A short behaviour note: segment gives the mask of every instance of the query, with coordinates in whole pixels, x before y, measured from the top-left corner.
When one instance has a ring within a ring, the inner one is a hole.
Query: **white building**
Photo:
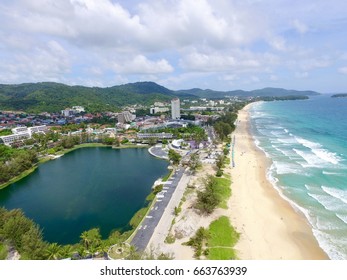
[[[30,128],[24,127],[17,127],[12,129],[13,134],[5,136],[1,136],[0,138],[4,144],[9,146],[14,143],[21,140],[30,139],[34,133],[44,133],[49,129],[44,125],[41,126],[29,127]]]
[[[67,108],[63,110],[62,109],[61,114],[65,117],[73,116],[75,114],[75,110],[74,110],[70,108]]]
[[[156,107],[163,107],[166,105],[162,102],[155,102],[154,105]]]
[[[174,98],[176,99],[171,100],[171,111],[172,119],[180,119],[180,100],[178,98]]]
[[[119,113],[117,119],[118,117],[118,123],[124,124],[125,123],[131,122],[131,121],[135,120],[136,117],[137,116],[132,114],[128,111],[124,111],[121,113]]]
[[[81,106],[73,106],[72,109],[76,111],[78,113],[85,112],[85,108]]]

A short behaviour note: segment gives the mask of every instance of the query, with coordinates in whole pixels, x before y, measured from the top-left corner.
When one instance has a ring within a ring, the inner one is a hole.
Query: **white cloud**
[[[308,26],[304,24],[304,23],[297,19],[295,19],[292,23],[294,28],[297,29],[295,30],[301,34],[304,34],[308,32],[309,30]]]
[[[276,37],[275,37],[271,39],[270,40],[269,42],[272,47],[276,50],[280,51],[284,51],[288,50],[286,40],[282,37],[278,37],[280,36]]]
[[[18,79],[34,81],[60,81],[64,75],[70,71],[70,60],[69,55],[65,49],[56,41],[50,41],[44,46],[36,48],[29,53],[25,54],[16,54],[13,59],[6,61],[6,63],[1,65],[0,71],[3,73],[9,73],[7,81],[6,75],[2,75],[2,82],[14,82]]]
[[[2,63],[0,67],[0,82],[15,82],[49,80],[64,81],[91,85],[94,81],[98,85],[149,78],[180,89],[180,82],[183,87],[198,86],[229,88],[235,76],[237,84],[254,83],[250,77],[262,78],[257,84],[274,81],[280,86],[286,87],[285,83],[291,84],[288,77],[284,78],[281,73],[293,73],[293,77],[304,77],[310,74],[310,79],[303,79],[299,82],[312,82],[321,71],[311,71],[317,69],[324,69],[330,80],[342,79],[344,71],[339,62],[347,59],[346,50],[347,40],[344,34],[347,27],[346,16],[347,2],[338,0],[295,1],[283,0],[166,0],[162,1],[150,0],[3,0],[0,4],[0,56]]]
[[[150,60],[143,55],[136,55],[133,59],[129,60],[121,61],[114,62],[112,68],[116,73],[129,74],[155,74],[168,73],[173,72],[174,68],[169,64],[167,60],[163,59],[158,60],[154,61]]]
[[[272,81],[278,81],[279,79],[277,75],[270,75],[269,79]]]
[[[346,74],[347,76],[347,67],[342,67],[338,69],[338,72],[342,74]]]
[[[296,72],[295,75],[295,77],[302,79],[304,79],[308,77],[309,75],[309,73],[307,72]]]

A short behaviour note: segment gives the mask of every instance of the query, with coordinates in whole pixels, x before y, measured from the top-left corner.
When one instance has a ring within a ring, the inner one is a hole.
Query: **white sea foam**
[[[326,252],[330,259],[335,260],[345,260],[347,257],[347,255],[341,252],[342,250],[335,245],[341,243],[341,240],[335,239],[330,235],[314,228],[313,229],[313,233],[317,240],[321,248]]]
[[[327,162],[329,162],[335,165],[339,163],[341,159],[334,153],[331,152],[324,149],[312,149],[312,152],[318,156],[320,158]]]
[[[296,141],[306,147],[310,149],[316,156],[325,161],[335,165],[339,163],[341,159],[337,154],[329,151],[323,148],[323,146],[319,143],[313,142],[306,139],[304,139],[300,137],[295,137]]]
[[[295,139],[293,137],[289,138],[291,137],[286,137],[282,138],[278,138],[278,141],[284,144],[295,144],[297,143]]]
[[[346,205],[347,203],[347,191],[345,190],[338,189],[324,186],[321,186],[321,187],[323,190],[325,192],[331,196],[332,196],[345,203]]]
[[[306,147],[311,149],[318,148],[322,147],[321,144],[307,140],[308,139],[304,139],[300,137],[295,136],[296,141]]]
[[[335,214],[336,216],[346,224],[347,224],[347,215],[337,214]]]
[[[274,169],[277,174],[298,174],[298,173],[302,174],[302,169],[298,168],[300,167],[294,164],[281,162],[275,161],[273,161],[273,163]]]
[[[309,165],[307,166],[316,167],[321,167],[324,162],[319,158],[315,155],[310,152],[308,152],[296,149],[293,149],[293,151],[303,158]]]
[[[323,171],[322,173],[326,175],[343,175],[343,174],[335,172],[333,172]]]
[[[327,210],[331,211],[335,213],[337,212],[341,212],[345,211],[345,204],[342,203],[337,199],[331,196],[322,194],[314,194],[309,192],[308,195],[314,199],[320,204]]]

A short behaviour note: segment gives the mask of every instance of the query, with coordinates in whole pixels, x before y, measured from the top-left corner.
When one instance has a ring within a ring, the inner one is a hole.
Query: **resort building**
[[[177,98],[176,98],[171,101],[171,111],[172,119],[180,119],[180,100]]]
[[[22,140],[29,139],[31,138],[33,134],[40,133],[46,133],[48,129],[45,124],[40,126],[29,127],[17,127],[12,129],[13,134],[5,136],[1,136],[0,138],[4,144],[9,146],[14,143]]]

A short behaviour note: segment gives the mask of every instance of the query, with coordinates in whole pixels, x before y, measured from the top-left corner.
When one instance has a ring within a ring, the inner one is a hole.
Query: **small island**
[[[330,97],[334,98],[340,98],[347,97],[347,93],[342,93],[344,94],[335,94]]]

